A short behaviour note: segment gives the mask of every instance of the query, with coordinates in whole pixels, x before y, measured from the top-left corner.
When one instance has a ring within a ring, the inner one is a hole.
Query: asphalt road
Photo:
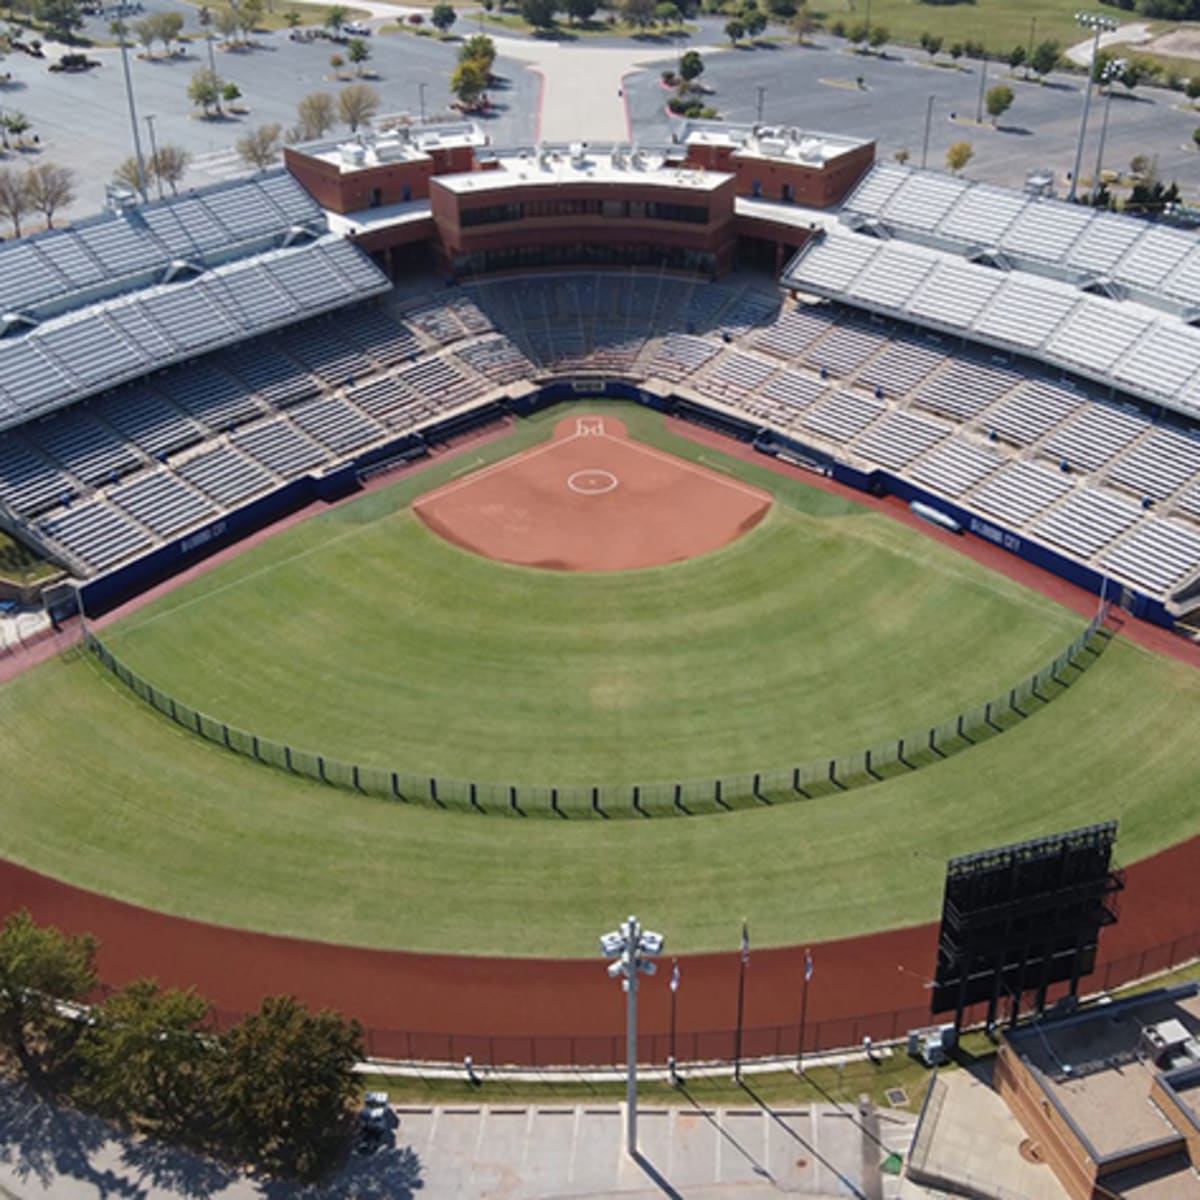
[[[567,54],[548,53],[545,44],[508,36],[499,39],[502,85],[491,92],[497,108],[483,124],[494,145],[533,144],[546,80],[545,128],[556,131],[564,124],[553,97],[580,93],[579,74],[584,68],[613,78],[594,86],[624,90],[633,137],[644,142],[665,141],[672,131],[658,74],[688,44],[704,48],[712,103],[728,121],[755,120],[760,94],[764,121],[878,139],[881,158],[905,147],[919,164],[929,100],[933,100],[927,163],[941,168],[951,142],[969,140],[976,151],[965,175],[1017,186],[1035,168],[1053,168],[1062,190],[1072,165],[1083,100],[1079,76],[1055,76],[1045,85],[1012,80],[1017,100],[998,128],[974,123],[979,91],[979,63],[936,69],[921,51],[892,50],[886,59],[853,55],[832,38],[810,47],[782,44],[723,50],[720,23],[705,20],[696,35],[680,43],[625,39],[578,39]],[[185,30],[198,38],[180,58],[130,59],[144,147],[148,145],[145,117],[153,115],[156,139],[185,147],[194,158],[185,184],[195,186],[245,172],[233,150],[238,136],[262,122],[294,123],[296,100],[315,89],[335,92],[345,84],[330,79],[329,55],[345,50],[326,41],[292,42],[286,32],[258,35],[252,48],[216,52],[217,73],[240,88],[248,112],[218,120],[200,120],[186,96],[190,76],[208,61],[193,8]],[[80,182],[73,217],[97,210],[114,166],[131,153],[131,136],[118,50],[92,51],[104,65],[84,75],[50,74],[48,64],[15,52],[3,63],[13,82],[0,88],[0,108],[25,112],[40,137],[40,146],[0,160],[20,163],[38,156],[74,167]],[[1200,199],[1200,159],[1190,136],[1200,120],[1181,95],[1142,87],[1130,99],[1120,90],[1111,104],[1105,164],[1124,169],[1136,153],[1156,154],[1163,178],[1178,180],[1186,198]],[[427,115],[446,114],[457,45],[402,33],[372,36],[370,68],[386,113],[419,113],[423,89]],[[1082,177],[1092,176],[1105,102],[1093,100]],[[607,112],[596,131],[587,128],[589,106],[573,104],[582,124],[576,135],[584,140],[609,141],[614,123]],[[987,86],[1008,76],[1007,67],[990,65]],[[474,17],[459,17],[458,31],[468,35],[478,28]],[[107,21],[93,19],[88,32],[103,36]],[[171,0],[150,0],[148,7],[178,8]],[[628,72],[633,58],[644,58],[647,68]],[[518,59],[537,60],[536,72]]]

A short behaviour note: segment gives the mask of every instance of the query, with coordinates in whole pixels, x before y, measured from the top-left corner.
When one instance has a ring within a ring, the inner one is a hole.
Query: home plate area
[[[759,524],[772,502],[769,494],[630,439],[623,422],[608,416],[585,416],[561,421],[549,442],[425,494],[413,506],[427,527],[456,545],[482,555],[513,564],[559,570],[604,571],[644,568],[683,560],[718,549]]]

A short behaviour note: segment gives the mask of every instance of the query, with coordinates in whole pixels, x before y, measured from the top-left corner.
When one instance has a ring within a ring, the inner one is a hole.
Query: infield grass
[[[508,820],[457,814],[354,796],[253,764],[198,740],[151,711],[80,651],[0,686],[0,853],[20,863],[128,901],[219,923],[352,944],[444,951],[589,955],[599,923],[631,910],[670,933],[677,953],[734,948],[737,913],[754,924],[756,944],[792,944],[935,919],[945,858],[953,854],[1114,817],[1121,819],[1120,856],[1127,863],[1197,833],[1195,719],[1200,703],[1200,673],[1118,639],[1075,685],[1035,717],[985,744],[907,777],[827,799],[692,819],[601,821]],[[959,604],[1012,610],[996,630],[1010,645],[1058,647],[1080,620],[953,556],[943,567],[958,583]],[[309,562],[328,551],[321,529],[370,531],[402,507],[404,489],[424,490],[437,481],[431,472],[298,527],[231,564],[236,574],[275,567],[313,539]],[[893,523],[867,537],[877,518],[806,488],[822,528],[850,539],[861,557],[898,553],[897,570],[926,561],[934,543]],[[817,674],[827,656],[834,663],[863,631],[831,622],[809,646],[803,681],[831,691],[835,677]],[[1018,662],[977,656],[992,630],[967,624],[971,640],[940,651],[941,625],[925,638],[929,654],[989,663],[979,681],[1009,677]],[[915,583],[887,591],[888,603],[925,604]],[[758,661],[729,663],[753,685]],[[325,686],[305,700],[329,714]],[[531,750],[558,754],[541,730]],[[279,603],[267,614],[283,629],[289,620]],[[519,439],[536,439],[546,426],[520,427]],[[837,609],[831,577],[821,607]],[[640,737],[641,712],[625,728]],[[788,521],[815,520],[794,508]]]

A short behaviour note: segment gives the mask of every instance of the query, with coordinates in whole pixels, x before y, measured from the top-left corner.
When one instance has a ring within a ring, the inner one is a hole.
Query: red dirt
[[[623,423],[610,416],[581,416],[560,421],[552,441],[443,486],[415,500],[414,510],[429,528],[456,545],[489,558],[524,566],[573,571],[629,570],[675,562],[715,550],[757,525],[773,502],[769,494],[629,440]]]
[[[228,1014],[253,1009],[267,993],[292,992],[313,1006],[330,1006],[354,1014],[372,1031],[371,1049],[394,1056],[459,1058],[469,1052],[479,1061],[619,1061],[624,1001],[597,961],[512,959],[375,951],[249,933],[165,915],[113,900],[0,861],[0,913],[27,906],[38,919],[72,931],[92,931],[100,939],[100,976],[111,986],[148,974],[168,985],[194,985]],[[810,991],[807,1045],[843,1045],[896,1034],[926,1018],[928,998],[924,982],[934,966],[936,924],[814,944],[815,973]],[[1112,986],[1200,952],[1200,914],[1194,882],[1200,872],[1200,836],[1129,867],[1120,924],[1104,933],[1098,969],[1087,984]],[[972,536],[956,537],[919,520],[896,501],[879,501],[673,419],[671,431],[874,508],[1089,616],[1095,611],[1095,597]],[[738,970],[736,921],[730,917],[730,953],[684,957],[679,1002],[680,1058],[730,1055]],[[800,946],[753,951],[746,989],[746,1055],[794,1051],[803,957]],[[643,1029],[658,1036],[643,1044],[643,1056],[663,1059],[669,1018],[667,971],[644,984]],[[1125,617],[1123,636],[1198,666],[1200,649],[1153,626]],[[216,555],[119,611],[128,611],[312,513],[307,509]],[[0,680],[75,643],[78,633],[70,630],[21,655],[0,661]],[[409,1030],[422,1037],[388,1036],[387,1030]]]

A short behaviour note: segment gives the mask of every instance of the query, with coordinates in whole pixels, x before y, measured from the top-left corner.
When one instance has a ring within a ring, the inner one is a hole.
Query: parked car
[[[360,21],[352,21],[345,24],[343,28],[348,35],[358,37],[367,37],[372,35],[372,28],[365,23]]]
[[[379,1146],[387,1133],[390,1113],[388,1092],[369,1092],[365,1095],[364,1106],[359,1115],[359,1133],[358,1147],[361,1153],[370,1153]]]

